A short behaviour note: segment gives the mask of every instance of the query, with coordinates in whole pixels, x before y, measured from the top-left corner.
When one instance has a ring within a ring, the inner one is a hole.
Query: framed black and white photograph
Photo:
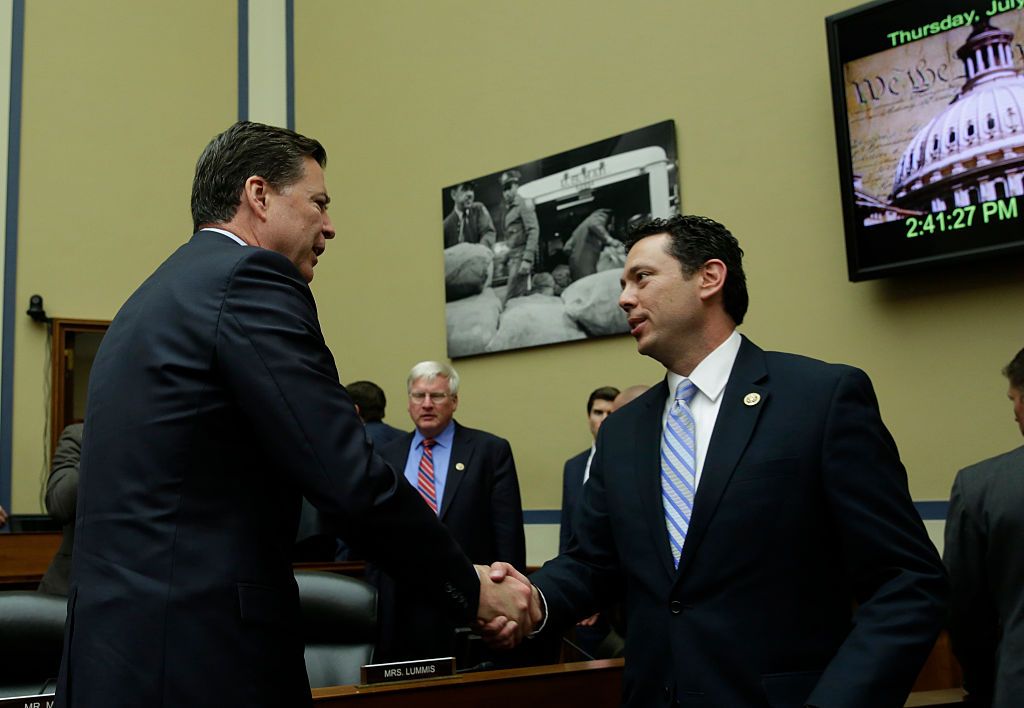
[[[624,238],[631,227],[650,218],[674,216],[679,210],[678,172],[674,121],[666,121],[449,186],[442,190],[447,340],[449,357],[455,358],[629,332],[624,313],[618,308],[619,281],[625,258]]]

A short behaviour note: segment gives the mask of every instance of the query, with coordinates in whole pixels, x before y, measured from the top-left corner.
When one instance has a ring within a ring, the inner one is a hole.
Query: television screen
[[[1024,252],[1024,35],[1024,13],[1019,0],[883,0],[826,18],[849,274],[855,282],[957,260]]]

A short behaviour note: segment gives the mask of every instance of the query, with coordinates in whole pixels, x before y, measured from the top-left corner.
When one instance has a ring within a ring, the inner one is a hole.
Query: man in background
[[[397,438],[381,450],[381,455],[417,489],[422,497],[422,507],[438,517],[473,563],[484,565],[500,560],[525,565],[525,542],[521,498],[514,459],[508,441],[492,434],[460,425],[453,417],[459,403],[460,379],[455,369],[446,363],[427,361],[416,364],[407,376],[408,411],[416,429]],[[378,661],[394,661],[458,655],[452,618],[423,599],[418,587],[386,573],[374,576],[379,589],[380,639]],[[405,534],[390,534],[390,543],[410,549],[421,548],[425,540]]]
[[[963,669],[964,683],[970,705],[1009,708],[1020,705],[1024,690],[1024,554],[1024,445],[1011,451],[963,469],[957,474],[952,489],[945,533],[944,558],[949,571],[952,594],[950,630],[953,649]],[[1024,436],[1024,352],[1022,348],[1003,371],[1009,382],[1008,394],[1019,430]]]
[[[639,352],[665,366],[666,378],[602,423],[588,481],[578,506],[569,550],[533,574],[535,609],[547,611],[542,633],[559,630],[621,598],[628,617],[622,703],[628,707],[709,705],[733,708],[902,706],[943,624],[947,588],[943,566],[912,502],[896,445],[883,423],[869,378],[859,369],[761,349],[735,331],[743,321],[749,301],[739,242],[723,225],[701,216],[651,220],[633,233],[623,274],[620,301]],[[524,577],[503,566],[492,569],[492,577]]]
[[[594,454],[596,442],[592,442],[591,446],[565,462],[563,472],[563,489],[560,522],[559,553],[564,552],[568,547],[571,535],[571,519],[582,487],[589,477],[590,464]],[[587,404],[587,418],[592,440],[596,441],[597,434],[603,421],[613,411],[613,402],[620,392],[617,388],[606,386],[594,390],[589,396]]]
[[[529,283],[538,251],[539,225],[533,205],[517,193],[522,176],[518,170],[510,170],[503,173],[500,178],[505,208],[503,224],[505,242],[509,248],[508,257],[508,280],[503,299],[503,303],[513,298],[530,293]]]
[[[334,232],[324,174],[327,153],[319,142],[282,128],[241,121],[214,138],[199,157],[192,189],[193,236],[151,274],[121,308],[104,337],[90,375],[64,651],[56,697],[56,706],[138,705],[199,707],[221,705],[225,686],[238,706],[311,706],[300,625],[299,599],[290,559],[303,495],[337,519],[343,536],[461,621],[493,618],[507,634],[529,630],[531,617],[523,613],[530,590],[513,586],[509,595],[496,594],[410,486],[374,453],[323,339],[309,282]],[[395,536],[418,539],[416,548],[392,543]]]
[[[593,442],[589,448],[566,461],[563,472],[563,488],[560,524],[559,553],[563,553],[568,549],[572,535],[572,517],[584,484],[589,477],[590,466],[596,447],[596,437],[603,421],[613,411],[613,402],[620,392],[616,387],[606,386],[591,391],[587,404],[587,419]],[[622,650],[622,638],[616,636],[604,652],[598,649],[612,630],[607,619],[599,612],[578,622],[573,634],[578,646],[588,658],[608,658]]]
[[[622,407],[636,399],[648,390],[650,386],[643,384],[636,384],[628,387],[622,390],[615,398],[612,405],[612,412],[616,411]]]
[[[496,239],[496,231],[490,213],[484,204],[475,200],[474,184],[468,182],[457,184],[449,193],[453,201],[453,210],[444,218],[444,247],[447,248],[460,243],[478,243],[493,249]]]
[[[387,401],[383,390],[375,383],[363,380],[350,383],[345,387],[355,405],[356,410],[364,424],[368,435],[377,447],[381,447],[405,432],[383,422]]]
[[[45,496],[46,512],[62,526],[62,541],[43,577],[38,590],[45,593],[66,596],[69,588],[74,541],[83,427],[83,423],[72,423],[65,427],[60,436],[52,458]]]

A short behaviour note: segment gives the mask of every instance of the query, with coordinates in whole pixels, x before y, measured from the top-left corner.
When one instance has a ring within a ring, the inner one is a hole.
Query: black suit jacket
[[[473,567],[409,485],[374,453],[322,337],[311,292],[290,260],[267,249],[241,246],[216,232],[199,232],[158,268],[123,305],[103,339],[90,376],[70,595],[57,706],[219,706],[221,688],[230,687],[233,703],[249,706],[297,706],[311,703],[304,663],[298,597],[290,560],[302,495],[339,519],[345,540],[353,539],[394,572],[421,578],[424,590],[465,621],[474,615],[480,587]],[[396,537],[422,540],[415,553],[391,541]]]
[[[678,572],[673,566],[661,502],[659,448],[667,385],[657,386],[603,422],[569,550],[532,576],[548,601],[548,623],[556,632],[624,593],[628,624],[623,699],[625,706],[654,706],[677,700],[684,706],[812,706],[830,707],[901,706],[940,629],[947,590],[942,565],[913,506],[894,442],[882,423],[871,383],[862,371],[787,354],[764,352],[744,339],[728,381],[709,447]]]
[[[572,532],[572,517],[582,491],[586,466],[591,450],[587,449],[566,461],[563,471],[563,483],[562,504],[560,518],[559,554],[565,551],[568,547]]]
[[[963,668],[964,685],[975,705],[1008,708],[1019,705],[1024,694],[1024,557],[1021,552],[1024,534],[1024,446],[963,469],[957,475],[953,485],[945,531],[944,557],[950,574],[952,597],[950,629],[953,649]]]
[[[467,428],[456,423],[446,481],[438,516],[473,563],[487,565],[498,560],[510,562],[518,568],[525,567],[526,557],[521,497],[514,460],[508,441],[483,431]],[[453,636],[454,622],[419,599],[414,587],[396,580],[389,575],[371,569],[370,575],[380,590],[379,609],[381,628],[379,660],[390,661],[451,655],[454,649]],[[404,469],[414,434],[407,432],[381,449],[381,455],[400,473]],[[421,548],[424,540],[411,536],[393,534],[391,540],[410,548]]]

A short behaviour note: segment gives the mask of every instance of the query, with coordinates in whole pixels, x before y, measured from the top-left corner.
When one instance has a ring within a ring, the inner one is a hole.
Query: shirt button
[[[682,610],[682,603],[677,600],[673,600],[670,604],[670,610],[672,614],[680,614]]]

